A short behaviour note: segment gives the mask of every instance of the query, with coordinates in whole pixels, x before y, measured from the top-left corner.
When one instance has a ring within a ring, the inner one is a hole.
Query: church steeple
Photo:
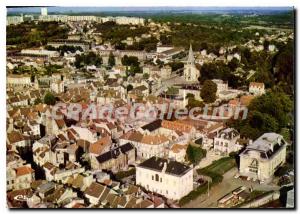
[[[189,52],[187,62],[184,66],[184,77],[186,81],[193,82],[197,82],[199,77],[200,77],[200,71],[196,68],[194,55],[193,54],[192,45],[190,44]]]
[[[195,59],[194,58],[192,47],[191,43],[190,45],[189,52],[187,63],[190,64],[194,64]]]

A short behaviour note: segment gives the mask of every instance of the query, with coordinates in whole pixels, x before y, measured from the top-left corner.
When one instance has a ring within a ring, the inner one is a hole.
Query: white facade
[[[251,82],[249,86],[249,92],[254,95],[263,95],[265,92],[265,87],[264,83],[252,82]]]
[[[186,195],[193,190],[193,169],[180,163],[172,161],[168,161],[160,158],[152,157],[136,167],[136,184],[143,186],[146,190],[154,192],[163,195],[169,199],[178,200]],[[185,168],[179,174],[175,174],[172,170],[172,166],[179,168]],[[148,167],[144,165],[150,165]]]
[[[48,15],[47,8],[41,8],[41,15],[43,16],[47,16]]]
[[[228,83],[220,79],[215,79],[211,80],[217,85],[217,96],[219,96],[219,93],[222,91],[227,91],[228,89]]]
[[[240,167],[239,171],[241,175],[257,179],[261,181],[269,181],[272,177],[277,168],[281,165],[286,162],[286,144],[282,136],[278,134],[274,133],[265,133],[255,141],[251,144],[247,146],[247,147],[240,155]]]
[[[23,22],[23,16],[7,16],[6,26],[7,25],[11,25],[11,24],[15,25]]]
[[[24,54],[41,55],[51,57],[57,57],[59,56],[59,52],[55,51],[46,50],[42,49],[25,49],[21,50],[21,53]]]
[[[238,151],[241,148],[237,142],[237,141],[240,137],[240,135],[236,130],[231,128],[227,128],[227,129],[220,131],[216,137],[214,139],[214,151],[220,153],[228,155],[229,153]]]
[[[51,90],[55,92],[56,93],[60,93],[64,92],[64,85],[63,81],[57,81],[52,83],[51,84]]]
[[[31,77],[28,75],[8,75],[7,78],[7,82],[8,86],[23,86],[27,85],[30,86],[31,84]]]

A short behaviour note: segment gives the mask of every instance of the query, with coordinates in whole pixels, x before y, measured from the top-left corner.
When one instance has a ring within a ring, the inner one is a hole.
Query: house
[[[88,197],[88,199],[90,203],[95,205],[99,203],[100,202],[100,198],[103,193],[104,193],[107,188],[105,186],[95,182],[94,182],[85,190],[84,194],[87,199]]]
[[[146,160],[140,164],[136,168],[136,184],[142,186],[148,191],[155,192],[168,198],[169,199],[177,200],[181,198],[186,195],[193,190],[193,169],[189,166],[183,164],[176,161],[172,161],[165,159],[157,157],[151,157],[150,159]]]
[[[29,139],[18,131],[13,131],[9,133],[7,133],[7,143],[12,146],[13,151],[14,150],[17,150],[19,148],[24,148],[30,146],[31,144]]]
[[[39,197],[43,199],[49,195],[50,195],[55,191],[56,187],[56,185],[52,182],[47,182],[42,184],[37,187],[36,192],[37,192]]]
[[[256,96],[258,95],[259,96],[264,94],[265,92],[265,87],[264,83],[255,82],[251,82],[249,86],[249,92],[252,94]]]
[[[173,121],[163,120],[161,124],[160,133],[169,136],[167,135],[171,134],[169,133],[174,131],[178,133],[182,133],[186,134],[189,138],[190,139],[194,138],[195,134],[196,134],[196,130],[194,126],[190,124],[186,123],[185,123],[180,120]]]
[[[237,141],[240,137],[240,134],[235,129],[231,128],[227,128],[225,129],[220,131],[214,139],[214,151],[217,153],[228,155],[229,153],[238,151],[241,149],[240,144],[237,143]]]
[[[92,156],[98,156],[103,153],[106,152],[108,152],[112,143],[112,141],[110,137],[108,136],[101,138],[96,142],[90,145],[89,150],[89,154]]]
[[[60,205],[61,205],[67,200],[77,196],[77,193],[73,192],[74,191],[70,188],[65,188],[62,186],[60,186],[56,188],[53,193],[44,198],[43,202],[46,203],[48,202],[53,203]]]
[[[15,190],[24,189],[30,188],[31,184],[35,179],[35,177],[34,170],[32,169],[30,164],[27,165],[21,166],[13,169],[11,169],[15,171],[15,173],[10,174],[15,176],[13,177],[11,177],[11,183],[13,187],[11,188]]]
[[[84,172],[85,170],[86,169],[79,164],[80,163],[74,162],[68,162],[61,167],[60,168],[48,162],[46,162],[43,167],[45,172],[46,178],[46,180],[50,181],[63,182],[71,176],[76,176],[76,175]]]
[[[262,181],[270,181],[274,173],[281,165],[285,163],[286,159],[286,143],[281,135],[274,133],[265,133],[252,143],[248,145],[244,151],[240,155],[240,166],[239,171],[240,175],[245,176]]]
[[[219,96],[219,93],[222,91],[227,91],[228,89],[228,83],[220,79],[214,79],[212,80],[217,86],[217,90],[216,95]]]
[[[139,86],[138,86],[133,89],[129,92],[129,94],[133,94],[139,96],[148,96],[149,94],[149,90],[145,85],[141,85]]]
[[[167,65],[162,68],[161,69],[160,75],[161,73],[161,78],[165,79],[170,78],[172,72],[172,68],[168,65]]]
[[[144,135],[139,132],[133,131],[125,133],[123,136],[120,137],[120,144],[123,145],[127,143],[131,143],[136,149],[137,153],[137,157],[143,159],[147,159],[153,156],[164,157],[167,153],[166,154],[166,149],[169,144],[169,140],[166,136],[162,135],[154,135],[146,134]]]
[[[63,93],[64,91],[64,82],[60,80],[55,80],[57,81],[52,82],[50,87],[52,88],[50,89],[56,93]]]
[[[135,162],[135,150],[132,144],[128,143],[127,143],[109,151],[98,156],[92,156],[91,161],[91,168],[95,170],[101,169],[102,170],[109,170],[115,172],[119,171],[120,170],[124,170],[129,166],[127,165],[134,164]]]
[[[66,181],[67,184],[72,187],[81,191],[84,191],[90,186],[94,179],[93,180],[93,176],[90,172],[86,171],[86,172],[79,174],[73,175],[75,176],[70,176]]]
[[[180,144],[176,143],[172,145],[169,151],[168,157],[170,158],[168,159],[174,160],[178,162],[184,162],[185,160],[186,153],[187,147],[189,145],[185,144]]]

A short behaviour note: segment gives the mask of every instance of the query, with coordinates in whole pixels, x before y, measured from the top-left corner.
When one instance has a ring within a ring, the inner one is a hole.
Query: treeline
[[[294,11],[289,11],[285,12],[269,14],[252,16],[245,16],[245,14],[229,14],[227,17],[222,14],[195,14],[163,13],[150,15],[146,17],[158,22],[172,22],[189,23],[206,25],[213,26],[211,25],[218,26],[245,27],[251,25],[260,25],[270,27],[270,26],[283,27],[288,27],[292,28],[294,23]]]
[[[7,40],[6,45],[16,45],[18,50],[19,49],[35,47],[38,47],[42,45],[46,45],[48,41],[55,39],[62,39],[67,38],[67,34],[69,30],[67,27],[63,26],[57,22],[37,22],[39,23],[31,22],[24,22],[17,25],[8,25],[6,28],[7,35],[6,38]]]
[[[129,37],[141,36],[141,35],[149,32],[149,28],[147,27],[142,26],[138,26],[133,29],[130,25],[118,25],[114,22],[110,21],[109,22],[101,23],[97,23],[93,26],[96,28],[96,32],[100,32],[101,33],[104,40],[108,40],[112,42],[114,44]]]

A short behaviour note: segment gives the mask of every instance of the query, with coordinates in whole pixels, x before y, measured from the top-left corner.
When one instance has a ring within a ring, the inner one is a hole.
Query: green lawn
[[[236,166],[235,158],[231,157],[225,157],[215,161],[210,165],[201,169],[198,169],[197,172],[200,175],[205,175],[211,177],[211,181],[210,185],[211,187],[221,182],[222,182],[224,173]],[[196,189],[192,191],[187,195],[179,200],[179,205],[181,206],[195,199],[201,195],[202,194],[207,192],[208,187],[206,182],[200,186]]]
[[[199,170],[200,171],[205,171],[214,173],[218,173],[218,174],[222,175],[228,171],[229,170],[236,166],[236,163],[234,158],[230,157],[225,157],[223,158],[222,158],[213,162],[212,164]]]

